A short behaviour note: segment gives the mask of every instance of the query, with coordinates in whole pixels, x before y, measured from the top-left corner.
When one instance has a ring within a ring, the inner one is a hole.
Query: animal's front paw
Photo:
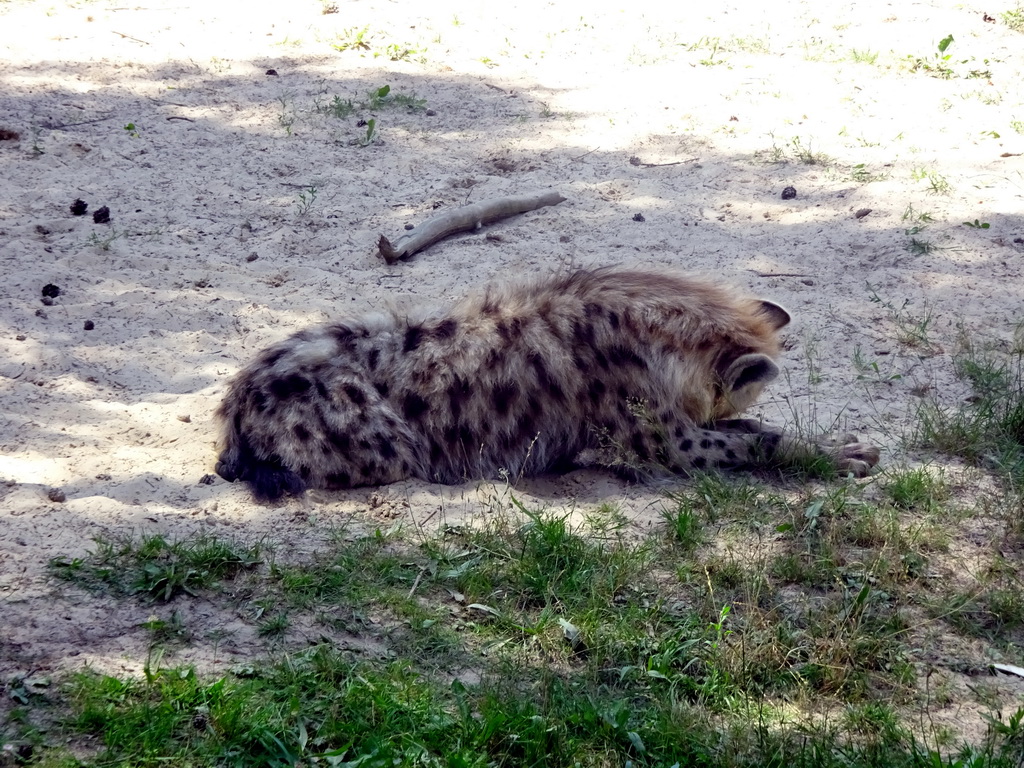
[[[864,477],[869,473],[871,468],[877,464],[880,458],[880,448],[869,444],[858,442],[849,442],[833,450],[837,468],[840,474],[851,474],[855,477]]]

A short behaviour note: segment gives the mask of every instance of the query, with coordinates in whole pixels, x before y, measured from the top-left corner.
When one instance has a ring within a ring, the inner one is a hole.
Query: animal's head
[[[725,359],[719,373],[719,386],[717,390],[713,410],[713,420],[730,418],[747,409],[759,398],[765,386],[779,376],[779,368],[768,352],[776,352],[778,348],[777,332],[790,322],[790,316],[784,308],[769,301],[757,300],[750,327],[752,341],[759,342],[752,345],[756,349],[762,348],[768,351],[744,352],[731,359]]]

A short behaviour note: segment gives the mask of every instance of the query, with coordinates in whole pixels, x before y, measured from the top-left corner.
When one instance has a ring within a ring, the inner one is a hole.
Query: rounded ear
[[[738,394],[751,387],[756,385],[759,393],[761,388],[778,377],[780,370],[772,359],[766,355],[758,353],[752,353],[740,356],[729,365],[722,377],[725,392],[732,400]]]
[[[771,326],[773,330],[779,330],[789,324],[791,320],[790,314],[782,306],[766,300],[759,300],[760,305],[759,314],[765,317]]]

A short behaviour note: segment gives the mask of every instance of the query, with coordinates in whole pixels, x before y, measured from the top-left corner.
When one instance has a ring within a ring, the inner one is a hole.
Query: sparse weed
[[[811,142],[804,146],[799,136],[792,139],[789,143],[794,155],[801,163],[809,165],[827,165],[831,162],[831,158],[825,153],[814,151]]]
[[[907,298],[899,308],[890,302],[882,299],[877,292],[876,288],[867,283],[870,301],[883,307],[887,312],[895,327],[896,339],[900,344],[926,352],[933,352],[934,346],[929,336],[930,327],[933,319],[933,311],[926,306],[922,315],[915,315],[908,311],[911,301]]]
[[[132,537],[95,539],[96,549],[82,558],[57,557],[50,561],[49,568],[54,576],[79,585],[91,591],[109,591],[116,595],[147,595],[164,603],[181,594],[194,595],[197,590],[209,588],[222,579],[231,579],[241,571],[253,568],[261,563],[259,544],[246,546],[212,537],[204,537],[172,543],[161,535],[146,535],[137,540]]]
[[[882,486],[884,492],[894,506],[901,509],[931,511],[948,499],[948,489],[944,481],[940,470],[932,470],[927,467],[919,467],[914,469],[900,468],[891,468],[886,471]]]
[[[850,56],[851,60],[857,63],[863,63],[871,65],[876,65],[879,53],[869,50],[870,49],[862,50],[855,49],[851,49]]]
[[[973,463],[996,471],[1018,488],[1024,487],[1024,344],[1019,343],[1024,336],[1018,329],[1017,342],[1007,351],[976,343],[964,334],[961,340],[961,350],[955,358],[957,374],[970,383],[975,395],[966,405],[956,408],[945,408],[930,402],[923,403],[918,413],[920,442],[964,458]]]
[[[1005,11],[1001,15],[1002,22],[1011,29],[1018,32],[1024,33],[1024,7],[1018,4],[1016,8]]]
[[[318,196],[318,190],[315,185],[311,185],[307,188],[299,193],[298,200],[296,205],[297,209],[297,213],[300,217],[305,215],[310,211]]]

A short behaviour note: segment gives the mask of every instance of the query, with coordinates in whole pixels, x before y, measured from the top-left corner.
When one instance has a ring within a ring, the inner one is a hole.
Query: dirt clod
[[[106,206],[102,206],[93,213],[93,221],[98,224],[109,223],[111,218],[109,208]]]
[[[76,216],[82,216],[88,211],[88,204],[79,198],[74,201],[70,206],[70,212]]]

